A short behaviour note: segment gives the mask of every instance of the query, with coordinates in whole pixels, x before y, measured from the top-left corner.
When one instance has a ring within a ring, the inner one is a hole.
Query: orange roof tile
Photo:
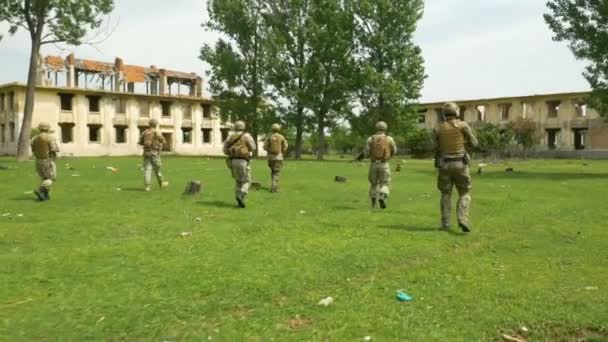
[[[55,70],[59,70],[64,69],[65,65],[64,61],[61,57],[57,56],[49,56],[45,57],[44,62],[48,68]]]
[[[145,80],[145,76],[146,72],[145,68],[139,66],[125,65],[122,70],[126,81],[129,82],[144,82]]]
[[[81,59],[83,60],[79,60],[79,69],[84,70],[98,72],[111,72],[113,69],[113,64],[96,61]]]

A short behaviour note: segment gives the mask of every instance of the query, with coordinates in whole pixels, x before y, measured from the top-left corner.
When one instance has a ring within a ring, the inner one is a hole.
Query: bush
[[[513,133],[510,128],[502,128],[493,124],[488,123],[476,129],[476,133],[479,143],[479,145],[473,150],[486,156],[497,157],[502,156],[505,152],[508,146],[512,143],[514,138]]]
[[[433,156],[434,153],[435,145],[432,132],[428,130],[423,129],[413,131],[406,136],[405,140],[405,144],[411,155],[416,158],[425,158]]]

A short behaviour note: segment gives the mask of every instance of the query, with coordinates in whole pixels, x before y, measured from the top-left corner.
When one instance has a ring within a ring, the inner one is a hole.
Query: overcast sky
[[[588,85],[581,75],[585,65],[575,59],[564,44],[551,41],[551,33],[543,21],[546,0],[426,0],[425,14],[416,35],[416,40],[423,50],[427,79],[420,99],[424,102],[588,90]],[[116,7],[109,21],[113,32],[109,39],[94,47],[88,46],[62,48],[54,46],[45,47],[42,53],[66,55],[73,51],[77,57],[102,60],[112,62],[116,56],[122,57],[126,63],[147,66],[151,65],[183,71],[204,74],[204,64],[198,60],[198,52],[203,43],[214,41],[218,35],[206,33],[200,25],[206,15],[206,0],[116,0]],[[12,37],[5,36],[0,43],[0,83],[26,80],[29,49],[29,37],[22,32]],[[1,30],[6,33],[6,25],[0,25]]]

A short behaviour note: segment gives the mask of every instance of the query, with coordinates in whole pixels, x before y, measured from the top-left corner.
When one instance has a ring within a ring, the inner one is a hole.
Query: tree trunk
[[[30,137],[33,115],[35,96],[35,92],[38,70],[38,61],[41,42],[41,31],[33,36],[31,48],[29,69],[28,74],[27,88],[23,113],[23,118],[19,137],[18,148],[16,157],[17,161],[24,161],[29,159]]]
[[[324,158],[325,146],[324,123],[324,115],[320,115],[318,121],[318,126],[317,153],[317,160],[323,160]]]
[[[298,105],[296,123],[296,133],[295,154],[295,158],[297,159],[301,159],[302,154],[303,136],[303,116],[304,108],[300,105]]]

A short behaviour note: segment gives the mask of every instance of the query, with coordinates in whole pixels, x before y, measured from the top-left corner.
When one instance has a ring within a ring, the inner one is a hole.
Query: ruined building
[[[212,99],[203,97],[203,79],[196,74],[162,69],[154,66],[146,67],[125,64],[120,58],[116,58],[114,64],[77,58],[72,54],[65,58],[50,56],[43,58],[40,63],[33,118],[33,128],[41,121],[49,122],[60,144],[62,155],[87,156],[114,155],[131,155],[141,153],[141,149],[137,144],[140,134],[148,125],[150,118],[158,118],[159,128],[167,141],[166,151],[187,155],[222,155],[222,143],[228,133],[228,129],[222,123],[214,109]],[[15,154],[25,101],[26,84],[12,83],[0,86],[0,154]]]
[[[540,140],[540,144],[534,148],[537,156],[552,157],[608,157],[608,123],[593,109],[588,106],[585,101],[589,96],[590,92],[573,92],[567,93],[553,94],[457,101],[460,111],[460,118],[468,123],[473,127],[479,127],[486,123],[490,123],[501,126],[505,126],[519,117],[532,119],[537,125],[537,129]],[[421,104],[419,123],[420,128],[434,129],[442,119],[441,110],[443,102]]]

